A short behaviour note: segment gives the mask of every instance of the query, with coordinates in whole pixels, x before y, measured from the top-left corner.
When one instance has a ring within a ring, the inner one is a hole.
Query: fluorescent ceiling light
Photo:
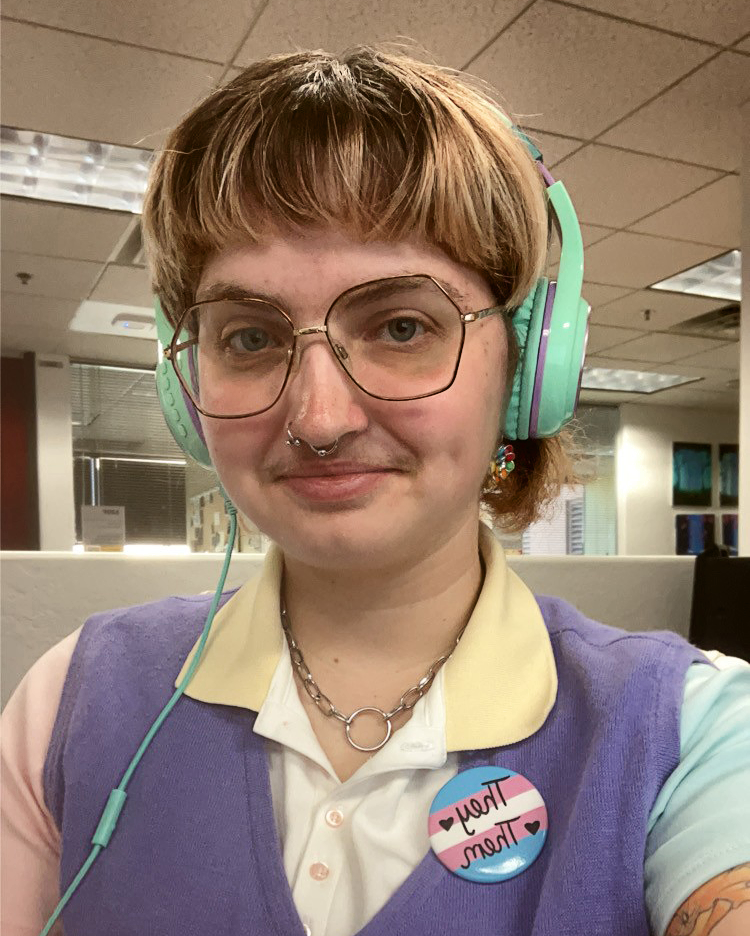
[[[88,300],[81,302],[68,327],[71,331],[110,335],[115,335],[156,341],[157,335],[155,319],[153,311],[139,306],[131,306]]]
[[[153,151],[76,139],[2,126],[0,130],[0,193],[47,201],[141,213],[148,174],[153,156]]]
[[[641,393],[649,394],[672,387],[695,382],[704,378],[689,377],[673,374],[667,374],[628,370],[593,367],[584,369],[582,381],[582,389]]]
[[[720,299],[726,299],[739,302],[741,298],[741,255],[739,250],[734,250],[653,285],[651,288],[656,289]]]

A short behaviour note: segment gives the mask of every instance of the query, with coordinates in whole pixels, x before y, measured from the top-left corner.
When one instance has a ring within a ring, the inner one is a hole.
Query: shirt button
[[[343,823],[344,819],[343,813],[337,809],[331,809],[326,813],[325,818],[326,823],[331,827],[336,828],[340,826]]]
[[[319,862],[315,862],[310,866],[309,871],[310,875],[314,880],[321,881],[325,880],[329,874],[329,868],[325,863]]]
[[[307,924],[303,924],[303,931],[305,935],[306,936],[312,936],[312,932],[310,928]]]

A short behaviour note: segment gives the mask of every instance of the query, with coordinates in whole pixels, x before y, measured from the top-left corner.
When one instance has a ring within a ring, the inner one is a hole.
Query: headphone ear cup
[[[514,313],[511,320],[518,348],[518,361],[514,374],[511,395],[506,411],[505,424],[503,432],[504,438],[510,441],[529,438],[530,417],[536,376],[539,345],[549,282],[546,278],[542,277]]]
[[[170,363],[165,360],[158,365],[156,372],[156,382],[157,392],[164,417],[171,434],[183,452],[205,467],[213,467],[197,411],[172,371]]]
[[[185,392],[171,364],[166,360],[162,360],[157,366],[155,374],[157,394],[166,423],[174,439],[184,453],[205,467],[213,467],[198,413],[189,397]],[[173,330],[157,298],[154,305],[158,339],[163,349],[168,347],[172,339]]]

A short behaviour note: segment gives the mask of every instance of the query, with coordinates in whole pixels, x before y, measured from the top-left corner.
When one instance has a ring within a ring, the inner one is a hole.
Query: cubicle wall
[[[145,602],[169,595],[193,594],[215,588],[222,561],[221,555],[201,554],[178,557],[137,557],[109,554],[90,554],[8,552],[0,554],[2,633],[2,701],[3,705],[24,673],[41,654],[79,626],[90,613]],[[667,629],[688,635],[694,559],[687,557],[522,557],[509,557],[508,562],[535,593],[562,596],[596,620],[632,631]],[[226,587],[238,586],[259,568],[261,557],[239,553],[232,560]]]

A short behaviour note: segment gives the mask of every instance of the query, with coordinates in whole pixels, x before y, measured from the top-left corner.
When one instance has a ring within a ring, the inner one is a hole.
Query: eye
[[[408,342],[417,336],[421,336],[424,332],[424,327],[416,318],[407,317],[392,318],[385,324],[384,329],[388,337],[399,343],[404,343]]]
[[[255,352],[266,350],[271,347],[275,346],[273,338],[265,329],[258,327],[245,327],[234,332],[225,338],[225,342],[233,351],[240,352]]]

